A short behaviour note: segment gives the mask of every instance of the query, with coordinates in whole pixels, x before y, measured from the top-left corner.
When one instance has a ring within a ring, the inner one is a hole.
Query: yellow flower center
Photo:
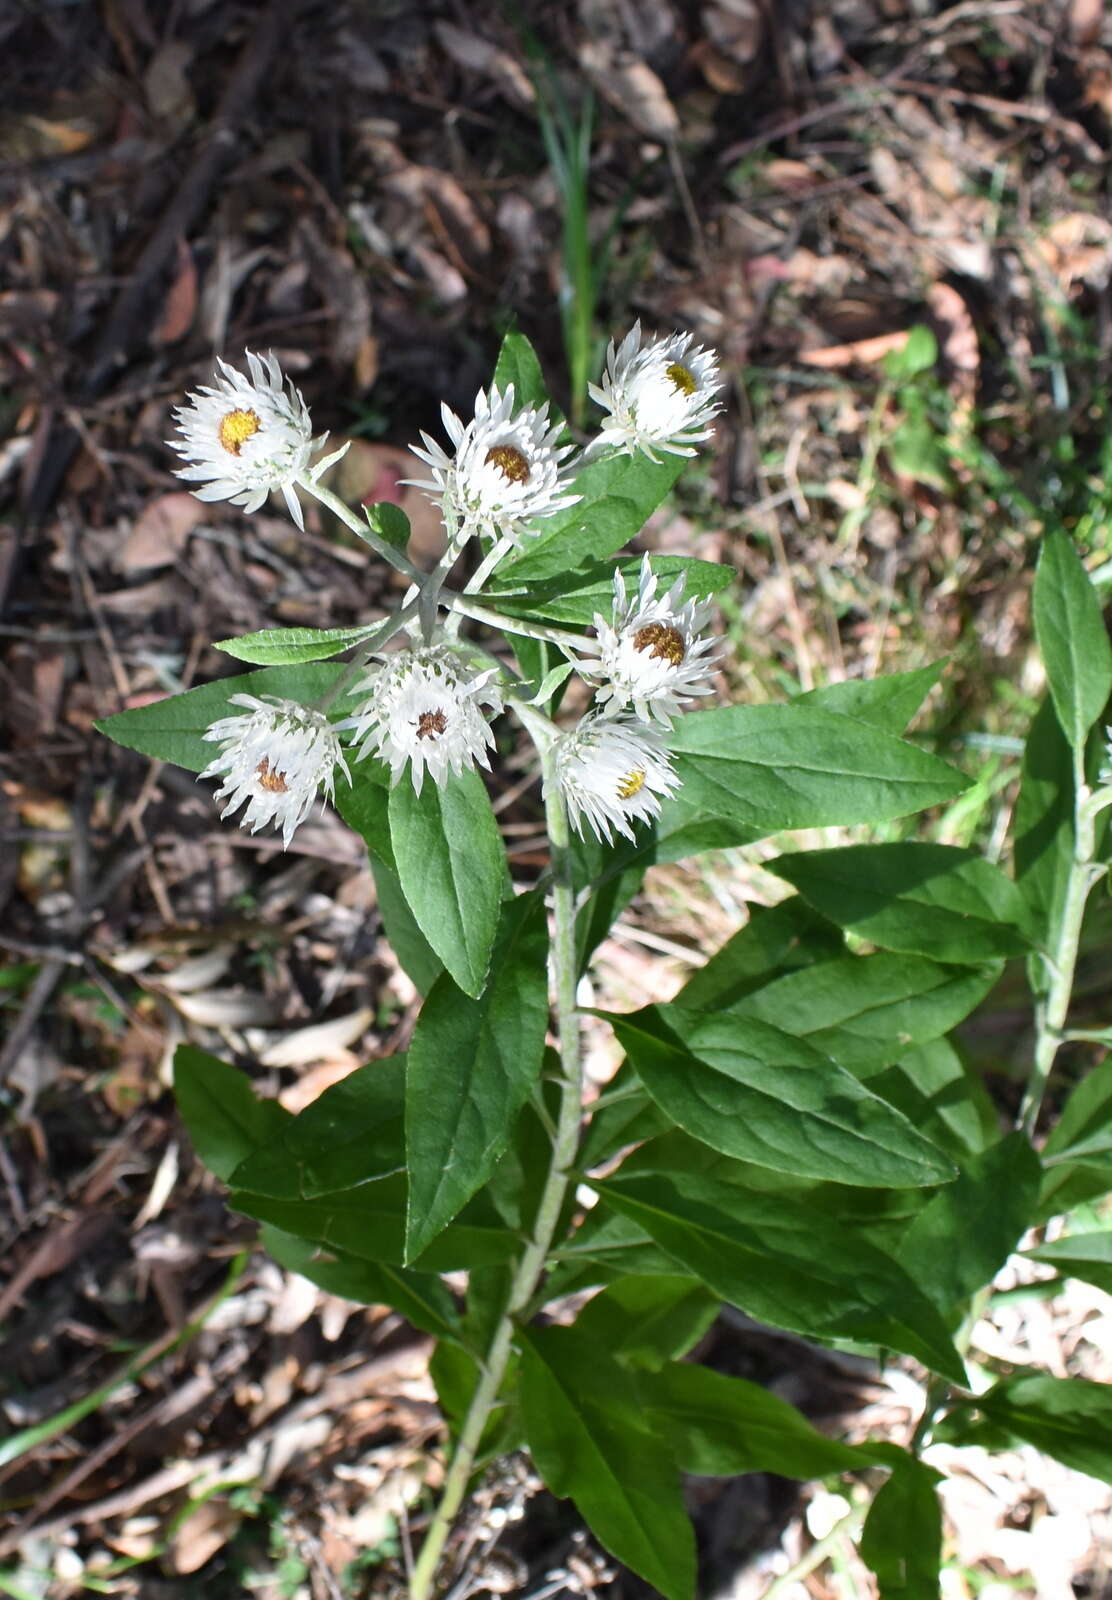
[[[666,366],[665,373],[677,390],[688,396],[694,394],[697,388],[697,381],[691,371],[680,363],[674,362]]]
[[[219,435],[220,443],[226,451],[236,456],[240,454],[242,444],[260,430],[261,423],[256,411],[247,409],[237,409],[226,414],[221,420],[219,427]]]
[[[447,718],[442,710],[438,709],[434,711],[423,711],[416,720],[416,735],[418,739],[437,738],[445,732],[447,727]]]
[[[644,787],[646,775],[643,769],[634,769],[623,778],[617,789],[617,797],[621,800],[628,800],[632,798]]]
[[[652,622],[637,630],[633,639],[634,648],[639,652],[648,652],[652,658],[667,660],[672,666],[679,667],[685,658],[685,645],[683,636],[679,630],[673,626],[659,622]]]
[[[487,453],[484,463],[496,466],[508,480],[514,483],[527,483],[530,478],[530,467],[524,455],[512,445],[495,445]]]
[[[256,772],[261,787],[269,793],[288,793],[288,784],[284,774],[271,768],[268,758],[264,756],[257,767]]]

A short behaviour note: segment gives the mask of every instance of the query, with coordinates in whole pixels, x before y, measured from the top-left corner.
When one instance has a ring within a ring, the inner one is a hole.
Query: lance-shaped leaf
[[[976,1400],[975,1405],[986,1417],[1073,1469],[1112,1483],[1112,1386],[1075,1377],[1057,1378],[1033,1372],[1006,1378]]]
[[[1058,721],[1052,700],[1044,700],[1031,725],[1025,746],[1014,823],[1014,855],[1017,883],[1031,906],[1044,947],[1053,947],[1073,861],[1075,809],[1075,778],[1071,750]]]
[[[542,369],[534,348],[527,337],[514,329],[504,336],[497,359],[492,383],[504,394],[509,386],[513,385],[519,408],[530,407],[539,408],[547,398]]]
[[[422,1009],[408,1054],[406,1124],[410,1185],[407,1251],[410,1260],[418,1255],[489,1176],[510,1141],[516,1116],[541,1071],[547,1015],[547,929],[542,895],[535,892],[505,903],[488,985],[477,998],[468,997],[446,972],[434,985]]]
[[[880,1600],[938,1600],[942,1544],[942,1516],[937,1490],[940,1474],[909,1455],[897,1456],[893,1472],[879,1490],[868,1513],[860,1541],[860,1554],[877,1576]]]
[[[945,659],[912,671],[867,679],[851,679],[826,685],[797,696],[792,704],[821,709],[853,717],[895,735],[902,733],[912,719],[930,690],[939,679],[946,663]]]
[[[704,967],[695,972],[677,997],[679,1003],[692,1010],[711,1011],[730,1007],[777,976],[827,960],[846,956],[845,940],[837,928],[813,911],[798,895],[771,907],[751,906],[748,922],[721,947]]]
[[[1112,1230],[1070,1234],[1024,1253],[1031,1258],[1053,1267],[1065,1278],[1075,1278],[1093,1284],[1107,1294],[1112,1294]]]
[[[576,1332],[623,1363],[639,1368],[657,1370],[665,1363],[686,1353],[709,1328],[720,1310],[720,1302],[693,1277],[672,1274],[630,1276],[618,1279],[592,1298],[576,1317]]]
[[[1103,713],[1112,689],[1112,650],[1098,597],[1070,537],[1057,527],[1045,535],[1035,579],[1033,601],[1035,628],[1060,726],[1074,750],[1082,751],[1090,728]]]
[[[308,1241],[264,1223],[259,1240],[270,1255],[287,1270],[302,1275],[328,1292],[362,1304],[391,1306],[415,1326],[441,1340],[457,1341],[463,1336],[452,1295],[436,1275],[414,1272],[389,1263],[372,1261]]]
[[[215,648],[241,660],[265,666],[274,666],[323,660],[347,650],[381,629],[381,621],[369,624],[333,629],[294,628],[265,630],[236,638],[216,642]]]
[[[292,1117],[275,1099],[256,1096],[245,1073],[195,1047],[182,1045],[175,1051],[173,1071],[175,1099],[194,1146],[204,1162],[218,1177],[226,1181],[241,1162],[282,1134]]]
[[[986,1150],[962,1161],[958,1179],[939,1191],[922,1210],[907,1231],[899,1249],[899,1259],[917,1283],[944,1313],[963,1303],[992,1280],[1034,1218],[1042,1175],[1039,1158],[1024,1134],[1015,1131]]]
[[[749,1194],[714,1177],[680,1172],[624,1177],[620,1172],[604,1182],[591,1180],[605,1205],[632,1219],[686,1270],[694,1272],[711,1290],[761,1321],[815,1338],[844,1338],[889,1346],[913,1355],[954,1382],[965,1385],[964,1368],[939,1314],[897,1262],[813,1208],[780,1195]]]
[[[771,869],[792,883],[815,909],[839,925],[885,949],[947,962],[977,964],[996,957],[1011,957],[1025,953],[1031,944],[1026,932],[1029,916],[1027,903],[1013,881],[974,850],[922,842],[909,841],[845,847],[781,856]]]
[[[570,482],[570,490],[581,498],[565,510],[539,520],[520,553],[499,566],[499,583],[505,587],[541,581],[574,571],[587,559],[599,560],[619,550],[635,536],[670,491],[682,470],[682,459],[668,456],[657,463],[623,454],[597,458],[581,467]]]
[[[665,1004],[626,1016],[607,1017],[640,1079],[656,1103],[675,1123],[716,1151],[788,1174],[867,1187],[923,1187],[951,1180],[954,1168],[900,1113],[866,1089],[854,1076],[808,1043],[762,1021],[726,1014],[707,1014]]]
[[[652,1429],[631,1375],[592,1340],[582,1338],[573,1328],[528,1329],[523,1333],[521,1400],[530,1454],[550,1490],[559,1497],[572,1497],[587,1523],[606,1548],[670,1600],[691,1600],[695,1581],[694,1535],[683,1505],[678,1472],[663,1438]]]
[[[806,1480],[869,1467],[882,1457],[867,1447],[854,1447],[824,1436],[791,1404],[757,1384],[728,1376],[695,1364],[670,1361],[657,1372],[638,1374],[638,1387],[649,1415],[666,1435],[679,1464],[685,1471],[708,1476],[725,1476],[760,1471]]]
[[[972,1011],[998,979],[999,965],[972,968],[943,965],[924,958],[884,953],[862,956],[844,956],[776,979],[730,1006],[733,1015],[750,1016],[777,1026],[790,1017],[793,1032],[862,1078],[894,1062],[909,1048],[940,1038]]]
[[[168,696],[151,704],[102,719],[94,725],[115,742],[152,757],[174,763],[194,772],[200,772],[210,764],[219,747],[202,736],[215,720],[240,712],[242,708],[228,705],[233,695],[276,696],[309,706],[321,699],[346,669],[336,662],[280,667],[224,678],[178,695]],[[329,707],[329,716],[341,717],[347,710],[341,699]]]
[[[589,626],[597,613],[609,618],[613,608],[614,574],[617,569],[624,577],[627,594],[636,594],[641,570],[641,558],[627,558],[612,562],[589,561],[575,571],[530,584],[504,582],[498,573],[491,588],[484,591],[484,603],[510,616],[547,620],[565,625]],[[661,555],[652,557],[651,564],[661,592],[667,591],[682,574],[685,580],[684,596],[688,599],[708,599],[734,581],[737,572],[731,567],[687,557]]]
[[[765,832],[892,819],[947,800],[969,786],[966,778],[937,758],[867,723],[849,724],[843,715],[793,703],[788,705],[726,706],[686,714],[673,730],[670,742],[684,780],[686,801],[705,813]]]
[[[459,987],[474,998],[482,991],[498,926],[502,893],[506,885],[505,851],[485,786],[476,772],[470,769],[440,785],[426,779],[419,796],[404,778],[390,790],[388,805],[390,838],[400,886],[420,930]]]

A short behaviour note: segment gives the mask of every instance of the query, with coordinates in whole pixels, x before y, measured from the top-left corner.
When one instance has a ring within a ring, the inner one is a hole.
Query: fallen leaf
[[[207,507],[189,492],[171,491],[158,497],[149,503],[140,515],[117,557],[117,569],[126,572],[170,565],[181,554],[191,532],[207,515]]]
[[[156,345],[166,345],[181,339],[191,328],[197,308],[198,280],[195,262],[191,251],[184,238],[179,238],[177,246],[177,270],[163,304],[162,315],[152,334],[152,342]]]

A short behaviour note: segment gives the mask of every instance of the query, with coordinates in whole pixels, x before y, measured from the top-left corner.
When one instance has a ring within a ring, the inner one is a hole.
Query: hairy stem
[[[1106,872],[1107,866],[1096,862],[1096,817],[1107,801],[1104,793],[1093,794],[1085,782],[1083,755],[1075,752],[1075,810],[1074,851],[1061,912],[1046,963],[1048,978],[1045,990],[1037,999],[1034,1061],[1018,1120],[1019,1125],[1030,1138],[1035,1130],[1045,1091],[1063,1036],[1074,980],[1085,909],[1090,891]]]
[[[428,1600],[453,1521],[466,1492],[482,1434],[496,1399],[510,1357],[516,1318],[528,1307],[542,1278],[567,1192],[577,1147],[581,1105],[580,1033],[576,1005],[575,915],[567,814],[562,796],[553,781],[551,731],[547,720],[524,708],[519,708],[542,752],[546,779],[546,816],[552,854],[554,927],[552,946],[553,989],[561,1068],[561,1095],[549,1169],[535,1217],[532,1234],[520,1257],[502,1317],[494,1331],[442,1490],[410,1580],[410,1600]]]
[[[389,564],[419,584],[424,583],[425,575],[402,552],[378,536],[370,527],[365,517],[360,517],[337,496],[312,478],[309,473],[303,473],[296,481],[299,486],[330,510],[353,532]]]

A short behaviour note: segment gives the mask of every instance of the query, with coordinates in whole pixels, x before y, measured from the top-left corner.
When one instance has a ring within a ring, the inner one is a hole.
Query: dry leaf
[[[224,1547],[234,1535],[242,1519],[242,1513],[235,1510],[226,1499],[214,1497],[201,1502],[178,1527],[171,1542],[166,1558],[169,1569],[178,1576],[196,1572]]]
[[[959,292],[949,284],[940,282],[932,285],[927,295],[927,301],[939,338],[940,353],[948,370],[949,385],[962,411],[967,413],[974,401],[980,364],[980,354],[975,325],[966,302]]]
[[[179,557],[191,532],[207,515],[207,506],[186,491],[173,491],[160,496],[148,504],[137,520],[117,559],[118,570],[126,572],[169,565]]]
[[[492,80],[511,103],[522,109],[530,109],[535,102],[535,89],[526,71],[512,55],[473,32],[443,21],[433,23],[433,31],[442,48],[458,64]]]
[[[797,360],[802,364],[827,369],[839,368],[853,364],[875,362],[891,352],[902,349],[908,338],[908,330],[900,330],[862,339],[843,344],[798,353]]]
[[[170,344],[182,338],[191,328],[196,311],[198,294],[198,277],[193,255],[184,238],[179,238],[177,248],[177,271],[163,303],[162,315],[152,334],[152,342],[156,345]]]
[[[265,1049],[260,1058],[263,1065],[278,1067],[302,1066],[328,1059],[345,1050],[359,1038],[372,1023],[375,1012],[369,1008],[362,1008],[350,1014],[296,1030]]]
[[[643,60],[615,51],[601,41],[587,41],[580,46],[579,61],[599,93],[626,116],[637,131],[664,144],[677,139],[680,127],[679,118],[660,79]]]

